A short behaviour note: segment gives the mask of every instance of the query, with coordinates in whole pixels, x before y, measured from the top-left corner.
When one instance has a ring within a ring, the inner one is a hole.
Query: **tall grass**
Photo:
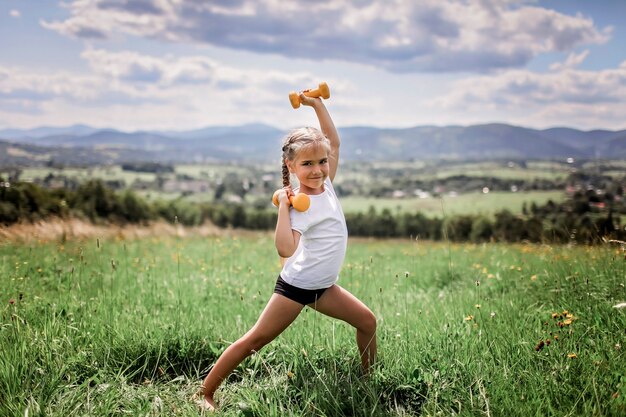
[[[218,392],[219,415],[368,416],[435,415],[623,415],[626,411],[625,311],[612,306],[626,300],[626,260],[620,246],[580,247],[525,245],[453,245],[407,241],[352,240],[339,283],[370,305],[379,320],[380,359],[374,372],[367,378],[361,372],[352,328],[307,309],[282,336],[240,366]],[[148,238],[136,240],[100,239],[47,243],[3,244],[0,248],[0,416],[132,415],[199,415],[191,400],[212,363],[223,350],[252,326],[270,295],[280,268],[270,236],[265,234],[238,238]]]

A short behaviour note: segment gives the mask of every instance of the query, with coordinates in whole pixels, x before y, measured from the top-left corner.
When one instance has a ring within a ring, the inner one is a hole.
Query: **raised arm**
[[[302,104],[313,107],[319,122],[322,133],[329,139],[331,147],[331,151],[329,155],[329,175],[331,182],[334,181],[338,166],[339,160],[339,155],[340,139],[337,130],[331,117],[323,102],[320,98],[310,98],[301,93],[300,98]]]

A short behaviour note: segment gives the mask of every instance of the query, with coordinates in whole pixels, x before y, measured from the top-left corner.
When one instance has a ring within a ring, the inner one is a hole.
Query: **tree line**
[[[597,244],[604,239],[626,240],[626,232],[621,224],[620,215],[626,214],[626,208],[622,201],[622,188],[618,192],[599,195],[591,190],[578,192],[562,204],[549,201],[544,206],[525,205],[522,214],[514,214],[507,210],[498,211],[492,218],[482,215],[460,215],[430,218],[420,213],[394,213],[388,209],[377,211],[373,206],[363,213],[346,213],[346,220],[350,235],[383,238],[413,238],[417,239],[480,242],[498,241],[503,242],[540,242]],[[219,227],[259,230],[271,230],[276,226],[277,211],[266,204],[206,203],[193,203],[181,199],[149,202],[130,190],[116,192],[100,180],[90,180],[73,189],[47,189],[32,183],[23,182],[9,183],[0,178],[0,224],[8,225],[19,222],[33,222],[52,217],[66,218],[77,217],[96,223],[146,224],[159,219],[188,226],[195,226],[210,222]]]

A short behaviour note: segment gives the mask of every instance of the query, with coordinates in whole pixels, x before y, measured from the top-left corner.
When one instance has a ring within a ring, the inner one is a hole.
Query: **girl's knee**
[[[267,344],[271,340],[261,335],[250,334],[252,335],[247,335],[242,338],[238,341],[241,345],[244,350],[250,355],[257,352]]]
[[[367,333],[372,334],[376,332],[377,322],[376,316],[374,315],[372,311],[368,309],[364,314],[357,328],[362,331]]]

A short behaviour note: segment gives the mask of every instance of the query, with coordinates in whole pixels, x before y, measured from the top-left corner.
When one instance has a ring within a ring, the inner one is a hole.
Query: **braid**
[[[282,158],[282,178],[283,186],[286,187],[290,185],[290,173],[287,164],[287,160],[293,159],[294,151],[291,147],[295,140],[295,135],[289,135],[284,142],[282,149],[283,153]]]
[[[282,178],[283,186],[286,187],[290,185],[290,175],[289,170],[286,163],[286,159],[284,157],[282,160]]]

